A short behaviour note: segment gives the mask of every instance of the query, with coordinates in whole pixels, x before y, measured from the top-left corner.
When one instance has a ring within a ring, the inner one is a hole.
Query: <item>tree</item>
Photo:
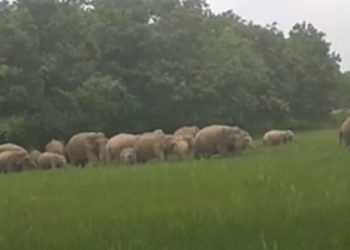
[[[17,142],[26,146],[41,147],[53,137],[67,139],[74,133],[85,130],[103,131],[109,135],[121,132],[137,133],[158,128],[170,132],[181,126],[194,124],[200,126],[215,123],[238,125],[252,132],[260,132],[270,128],[283,127],[305,128],[312,124],[317,125],[327,120],[329,112],[332,108],[348,106],[348,74],[341,74],[339,67],[340,57],[330,51],[330,45],[325,39],[325,35],[310,24],[303,23],[295,25],[287,38],[277,27],[276,23],[264,27],[245,20],[231,11],[214,15],[204,0],[112,0],[69,0],[65,1],[49,0],[20,0],[12,2],[1,2],[0,10],[0,140]]]

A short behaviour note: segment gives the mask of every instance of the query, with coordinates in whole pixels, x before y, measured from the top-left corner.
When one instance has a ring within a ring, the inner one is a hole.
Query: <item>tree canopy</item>
[[[287,36],[278,29],[275,23],[264,27],[245,20],[231,11],[214,14],[204,0],[92,0],[88,1],[72,0],[19,0],[12,2],[1,2],[0,11],[0,140],[17,142],[29,146],[40,146],[52,137],[67,139],[78,131],[98,130],[110,135],[120,132],[138,132],[158,128],[170,131],[182,125],[193,124],[201,126],[213,123],[235,124],[252,131],[261,131],[271,128],[285,126],[300,128],[309,124],[317,124],[327,119],[330,112],[333,108],[350,104],[350,96],[343,95],[344,89],[350,89],[349,74],[341,74],[339,67],[340,57],[331,51],[324,34],[309,23],[297,23]]]

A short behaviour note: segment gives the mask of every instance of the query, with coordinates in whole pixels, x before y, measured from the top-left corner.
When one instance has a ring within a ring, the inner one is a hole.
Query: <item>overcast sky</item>
[[[332,43],[332,49],[341,55],[342,59],[342,70],[350,70],[350,0],[207,0],[214,12],[221,12],[230,9],[244,19],[251,20],[256,23],[263,24],[271,23],[275,21],[279,24],[278,27],[287,33],[296,22],[306,21],[312,23],[315,27],[327,34],[327,40]]]

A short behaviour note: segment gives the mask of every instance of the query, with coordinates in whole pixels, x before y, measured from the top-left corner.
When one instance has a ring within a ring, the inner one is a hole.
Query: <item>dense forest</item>
[[[234,124],[253,132],[258,132],[275,127],[287,127],[299,129],[316,127],[328,119],[332,109],[350,107],[350,74],[342,74],[340,70],[340,56],[332,52],[324,34],[312,25],[304,22],[295,25],[287,35],[281,32],[274,23],[263,27],[247,21],[230,11],[214,15],[204,0],[90,0],[19,0],[11,3],[2,0],[0,7],[0,141],[13,141],[24,145],[39,146],[54,137],[65,139],[79,131],[104,131],[108,136],[119,132],[137,132],[159,128],[169,132],[182,125],[195,125],[202,126],[214,123]]]

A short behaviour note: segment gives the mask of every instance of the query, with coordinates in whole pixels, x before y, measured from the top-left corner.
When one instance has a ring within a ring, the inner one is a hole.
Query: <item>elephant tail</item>
[[[342,147],[342,143],[343,139],[342,131],[339,131],[339,143],[340,147]]]

